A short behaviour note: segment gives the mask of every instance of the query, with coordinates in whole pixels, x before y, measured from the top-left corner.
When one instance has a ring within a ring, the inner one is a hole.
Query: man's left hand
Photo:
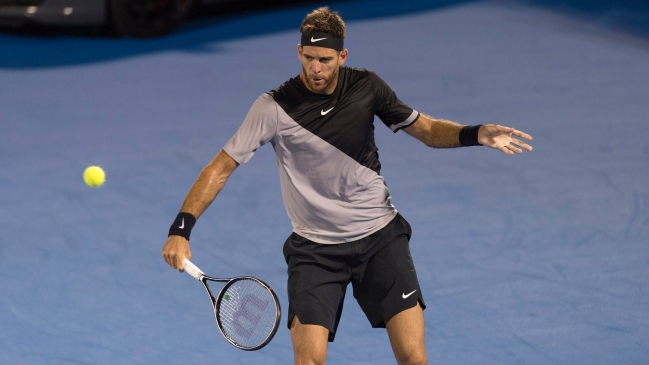
[[[522,153],[522,148],[528,151],[532,151],[532,147],[526,143],[513,137],[518,137],[527,140],[532,140],[532,136],[512,128],[493,124],[488,124],[481,127],[478,132],[478,142],[485,146],[500,150],[504,153],[511,155],[515,153]]]

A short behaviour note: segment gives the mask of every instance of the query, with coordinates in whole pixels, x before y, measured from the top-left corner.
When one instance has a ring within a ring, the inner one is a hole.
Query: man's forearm
[[[412,125],[404,129],[404,131],[418,139],[430,147],[439,148],[448,148],[461,147],[459,139],[459,135],[463,125],[450,121],[442,119],[437,119],[424,114],[420,114],[419,119]]]
[[[228,154],[221,150],[218,155],[207,165],[203,169],[189,191],[180,211],[189,213],[197,218],[204,212],[224,186],[227,180],[230,175],[238,165]]]

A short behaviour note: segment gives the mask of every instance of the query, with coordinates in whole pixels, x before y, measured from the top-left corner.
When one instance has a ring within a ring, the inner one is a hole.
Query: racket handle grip
[[[190,275],[198,280],[200,280],[203,275],[204,277],[204,273],[195,265],[191,262],[185,258],[184,261],[184,270]]]

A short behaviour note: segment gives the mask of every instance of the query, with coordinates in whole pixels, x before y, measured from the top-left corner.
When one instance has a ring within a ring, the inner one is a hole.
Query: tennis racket
[[[222,334],[231,344],[240,349],[251,351],[260,349],[269,343],[277,331],[281,316],[280,304],[275,293],[267,284],[256,278],[246,276],[231,278],[215,278],[207,276],[189,260],[184,259],[184,270],[203,284],[210,297],[214,311],[217,325]],[[218,296],[214,296],[207,282],[227,283],[221,288]]]

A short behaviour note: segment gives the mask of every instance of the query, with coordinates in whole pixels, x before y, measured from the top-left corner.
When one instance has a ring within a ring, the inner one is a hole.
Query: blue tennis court
[[[533,134],[534,152],[513,156],[478,147],[449,150],[431,150],[403,132],[395,134],[377,121],[376,137],[385,177],[396,207],[413,226],[411,248],[426,304],[426,343],[430,364],[589,364],[647,364],[649,360],[649,155],[649,7],[637,1],[631,8],[600,0],[583,9],[584,1],[356,1],[329,3],[347,22],[348,65],[373,69],[415,110],[464,124],[498,123]],[[301,72],[296,50],[301,19],[317,5],[311,4],[214,20],[196,20],[169,37],[147,40],[71,37],[43,37],[0,34],[0,364],[292,364],[290,333],[286,328],[286,265],[280,248],[292,229],[282,201],[274,152],[270,146],[261,147],[250,162],[236,170],[221,193],[192,232],[192,261],[212,277],[257,276],[272,285],[281,300],[284,319],[274,341],[258,352],[244,352],[233,347],[219,334],[204,288],[190,276],[171,270],[160,255],[169,227],[194,179],[237,129],[255,98]],[[329,345],[329,364],[395,364],[385,331],[372,329],[349,291],[335,342]],[[88,165],[101,165],[108,179],[101,188],[86,187],[81,175]]]

